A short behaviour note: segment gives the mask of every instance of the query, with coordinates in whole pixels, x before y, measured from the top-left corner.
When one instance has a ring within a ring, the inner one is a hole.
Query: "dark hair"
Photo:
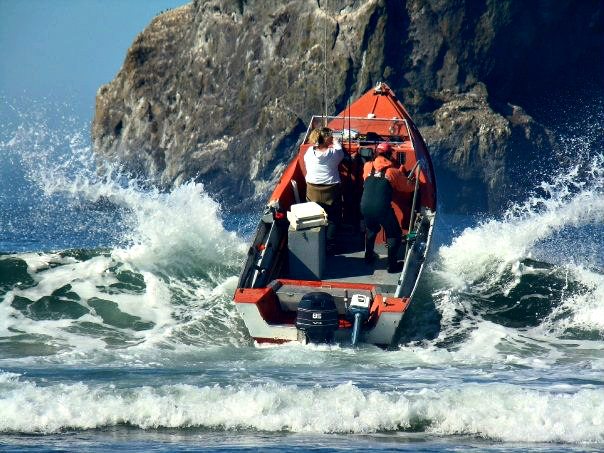
[[[324,127],[320,129],[317,139],[317,144],[319,145],[323,145],[326,141],[328,138],[332,136],[332,131],[330,128]]]

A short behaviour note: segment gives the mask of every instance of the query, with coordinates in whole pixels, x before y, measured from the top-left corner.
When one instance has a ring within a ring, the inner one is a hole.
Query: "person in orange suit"
[[[403,192],[407,190],[408,182],[403,172],[397,168],[392,160],[392,146],[385,142],[379,144],[376,149],[376,156],[374,160],[365,164],[363,169],[364,187],[361,202],[361,213],[364,218],[366,230],[365,241],[365,253],[364,258],[366,263],[372,264],[378,256],[374,251],[375,240],[382,226],[385,231],[388,250],[387,256],[389,274],[402,271],[403,263],[397,260],[398,253],[402,240],[402,230],[391,205],[393,191]]]

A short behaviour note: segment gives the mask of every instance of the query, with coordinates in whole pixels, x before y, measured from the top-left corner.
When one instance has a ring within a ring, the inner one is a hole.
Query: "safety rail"
[[[324,127],[325,125],[334,131],[334,134],[344,142],[375,143],[382,141],[387,141],[394,144],[406,142],[410,140],[411,134],[407,121],[403,118],[394,118],[390,119],[361,117],[323,116],[313,116],[310,123],[303,142],[307,142],[310,132],[314,129]]]

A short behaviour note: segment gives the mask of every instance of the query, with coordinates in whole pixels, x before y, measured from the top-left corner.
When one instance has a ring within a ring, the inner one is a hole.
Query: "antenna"
[[[351,148],[351,141],[352,137],[351,124],[351,110],[350,112],[351,106],[351,95],[349,92],[348,101],[348,137],[349,151]]]
[[[324,114],[323,119],[324,123],[323,126],[326,127],[327,125],[327,14],[325,14],[324,29],[324,60],[323,64],[324,80]]]

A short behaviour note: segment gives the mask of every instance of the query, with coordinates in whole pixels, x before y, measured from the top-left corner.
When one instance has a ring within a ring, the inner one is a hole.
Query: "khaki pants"
[[[327,213],[328,221],[326,236],[328,247],[332,247],[334,245],[337,227],[340,222],[342,214],[342,191],[340,183],[323,185],[317,184],[307,183],[307,191],[306,200],[315,202],[321,206]]]

